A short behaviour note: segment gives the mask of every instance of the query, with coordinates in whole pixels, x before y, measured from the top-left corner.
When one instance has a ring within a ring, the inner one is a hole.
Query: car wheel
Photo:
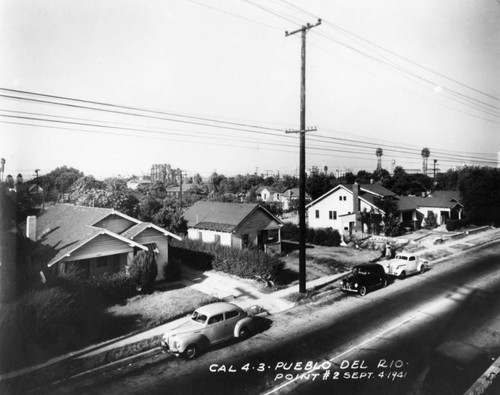
[[[359,289],[359,295],[361,296],[365,296],[367,292],[367,290],[365,286],[361,286]]]
[[[199,347],[194,344],[189,344],[191,345],[187,346],[184,352],[184,357],[189,360],[197,357],[199,353]]]
[[[406,276],[406,272],[404,271],[402,271],[399,277],[400,279],[404,279]]]
[[[421,274],[425,273],[426,269],[425,265],[423,264],[420,268],[419,273]]]
[[[385,288],[388,284],[388,282],[386,278],[385,278],[383,279],[382,280],[382,288]]]
[[[250,331],[246,326],[242,326],[244,327],[240,328],[238,337],[242,340],[247,339],[250,335]]]

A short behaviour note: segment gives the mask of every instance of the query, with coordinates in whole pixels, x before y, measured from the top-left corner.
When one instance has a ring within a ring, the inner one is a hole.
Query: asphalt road
[[[424,274],[398,280],[384,289],[377,290],[364,297],[335,293],[328,298],[332,303],[302,306],[261,320],[262,330],[247,341],[230,343],[209,351],[196,360],[187,361],[164,355],[153,357],[119,370],[50,388],[50,393],[67,394],[136,393],[203,394],[324,393],[347,394],[417,394],[435,346],[451,339],[464,339],[496,356],[500,351],[500,334],[496,332],[500,313],[500,242],[468,251],[438,264]]]

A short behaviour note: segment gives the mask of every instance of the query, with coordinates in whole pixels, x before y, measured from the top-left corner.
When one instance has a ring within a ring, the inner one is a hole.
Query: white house
[[[259,204],[198,201],[184,212],[184,218],[187,222],[188,230],[188,238],[210,243],[215,243],[240,249],[253,245],[264,251],[274,251],[279,253],[281,249],[281,237],[280,228],[284,225],[280,220]]]
[[[372,210],[383,214],[383,210],[378,205],[377,199],[395,199],[396,195],[392,192],[378,184],[355,184],[350,185],[346,184],[340,184],[306,206],[308,217],[308,226],[312,228],[332,228],[337,230],[341,233],[361,230],[361,224],[359,220],[359,213],[365,210],[369,212]]]
[[[258,200],[266,202],[280,202],[281,200],[281,193],[277,188],[269,186],[262,186],[258,188],[257,188],[256,192]]]

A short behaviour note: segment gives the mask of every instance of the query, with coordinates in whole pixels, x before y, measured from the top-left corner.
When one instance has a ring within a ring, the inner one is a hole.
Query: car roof
[[[380,264],[374,263],[362,263],[364,264],[360,264],[353,267],[356,268],[370,268],[379,267],[383,269],[383,268]]]
[[[242,309],[238,306],[234,304],[225,302],[215,302],[217,303],[212,303],[198,308],[196,311],[201,314],[209,316],[222,313],[229,311],[241,311]]]

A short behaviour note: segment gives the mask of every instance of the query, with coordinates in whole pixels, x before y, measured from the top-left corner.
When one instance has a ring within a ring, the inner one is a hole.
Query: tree
[[[154,250],[150,247],[148,252],[141,250],[137,252],[131,264],[127,268],[127,272],[136,285],[137,291],[142,291],[147,293],[151,291],[158,272]]]
[[[426,219],[425,220],[425,226],[424,224],[425,229],[433,229],[437,227],[437,219],[435,214],[433,213],[435,212],[430,211],[428,214]]]
[[[41,177],[40,177],[42,186],[44,189],[46,198],[52,201],[56,201],[61,194],[68,193],[75,182],[79,179],[84,176],[84,173],[71,167],[63,166],[55,169]]]
[[[429,148],[425,147],[424,147],[421,152],[421,155],[423,159],[422,173],[425,175],[427,175],[428,162],[429,155],[430,157],[430,152]]]
[[[376,149],[377,165],[377,171],[380,171],[382,168],[381,160],[383,155],[383,151],[382,148],[378,148]]]
[[[461,195],[462,202],[466,213],[471,222],[477,225],[500,224],[500,169],[496,168],[482,167],[466,167],[460,171],[458,182],[458,189]]]
[[[327,175],[323,173],[317,173],[309,175],[306,180],[306,192],[310,195],[313,200],[316,199],[324,194],[329,191],[339,183],[333,175]]]
[[[372,179],[374,178],[373,174],[364,170],[360,170],[357,174],[357,182],[360,184],[367,184],[371,183]]]

